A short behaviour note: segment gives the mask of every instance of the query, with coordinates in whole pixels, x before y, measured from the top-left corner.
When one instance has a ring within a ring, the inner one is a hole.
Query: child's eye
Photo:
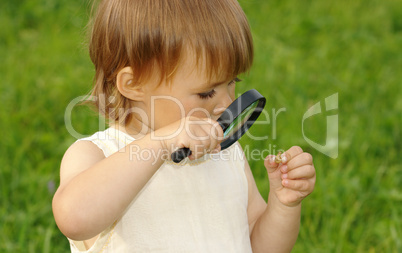
[[[214,89],[208,92],[203,93],[199,93],[198,96],[202,99],[208,99],[213,97],[216,93],[216,92]]]
[[[230,85],[234,84],[238,82],[243,81],[237,77],[236,77],[228,84]]]
[[[214,89],[208,92],[196,94],[202,99],[208,99],[213,97],[216,93],[216,92]],[[240,82],[241,81],[240,79],[236,77],[237,78],[235,78],[227,84],[230,85],[232,85],[236,83],[236,82]]]

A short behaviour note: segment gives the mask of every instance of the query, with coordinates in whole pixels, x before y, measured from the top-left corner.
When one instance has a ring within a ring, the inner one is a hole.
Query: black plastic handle
[[[171,159],[176,163],[177,163],[181,162],[184,158],[188,157],[192,153],[190,149],[188,148],[181,148],[171,154]]]

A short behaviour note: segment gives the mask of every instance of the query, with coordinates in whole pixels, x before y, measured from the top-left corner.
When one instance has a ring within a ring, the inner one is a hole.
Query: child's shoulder
[[[96,163],[106,158],[103,152],[96,144],[89,140],[83,139],[82,140],[74,142],[67,150],[64,155],[61,162],[60,171],[60,184],[67,182],[75,176],[89,168]]]
[[[70,146],[65,153],[61,163],[60,176],[61,174],[61,184],[65,178],[70,179],[93,165],[125,147],[128,143],[132,142],[134,138],[115,128],[110,127],[105,130],[97,132],[90,136],[79,139]]]
[[[79,159],[80,161],[84,161],[89,159],[92,160],[92,158],[101,159],[105,158],[105,156],[102,150],[93,142],[89,140],[83,139],[82,140],[74,142],[66,151],[63,157],[62,163],[66,160],[70,160]]]

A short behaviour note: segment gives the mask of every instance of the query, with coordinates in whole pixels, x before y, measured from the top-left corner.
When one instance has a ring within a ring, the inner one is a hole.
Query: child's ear
[[[123,96],[135,101],[142,101],[144,97],[144,93],[142,85],[134,84],[134,79],[133,72],[131,67],[125,67],[118,72],[116,79],[116,84],[117,88],[119,91]]]

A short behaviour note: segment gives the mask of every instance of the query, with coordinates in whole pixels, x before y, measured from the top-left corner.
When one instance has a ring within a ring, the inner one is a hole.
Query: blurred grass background
[[[278,0],[273,1],[241,0],[240,2],[248,16],[253,32],[256,55],[253,69],[238,87],[238,93],[254,87],[267,97],[267,110],[272,124],[254,126],[250,132],[255,136],[267,136],[268,140],[256,141],[245,135],[240,142],[250,149],[271,150],[287,149],[293,145],[300,145],[314,156],[317,173],[316,190],[303,203],[301,232],[293,252],[402,252],[402,178],[401,145],[402,99],[401,93],[402,67],[402,2],[395,0],[316,1]],[[89,1],[45,0],[3,0],[0,4],[0,100],[3,106],[0,112],[1,137],[0,156],[0,252],[69,252],[68,242],[56,227],[51,210],[51,200],[58,183],[58,170],[63,153],[75,140],[66,130],[63,114],[70,100],[89,92],[94,72],[87,51],[85,30],[90,8]],[[313,116],[305,121],[305,135],[317,143],[326,144],[326,115],[339,114],[339,156],[334,160],[312,148],[302,136],[302,120],[304,113],[317,102],[324,104],[325,98],[337,92],[339,97],[339,110]],[[91,134],[99,129],[98,117],[85,106],[74,108],[72,119],[74,129],[83,134]],[[261,159],[250,159],[250,164],[262,195],[266,198],[268,191],[268,180]],[[273,133],[272,109],[286,109],[276,117],[275,137]]]

